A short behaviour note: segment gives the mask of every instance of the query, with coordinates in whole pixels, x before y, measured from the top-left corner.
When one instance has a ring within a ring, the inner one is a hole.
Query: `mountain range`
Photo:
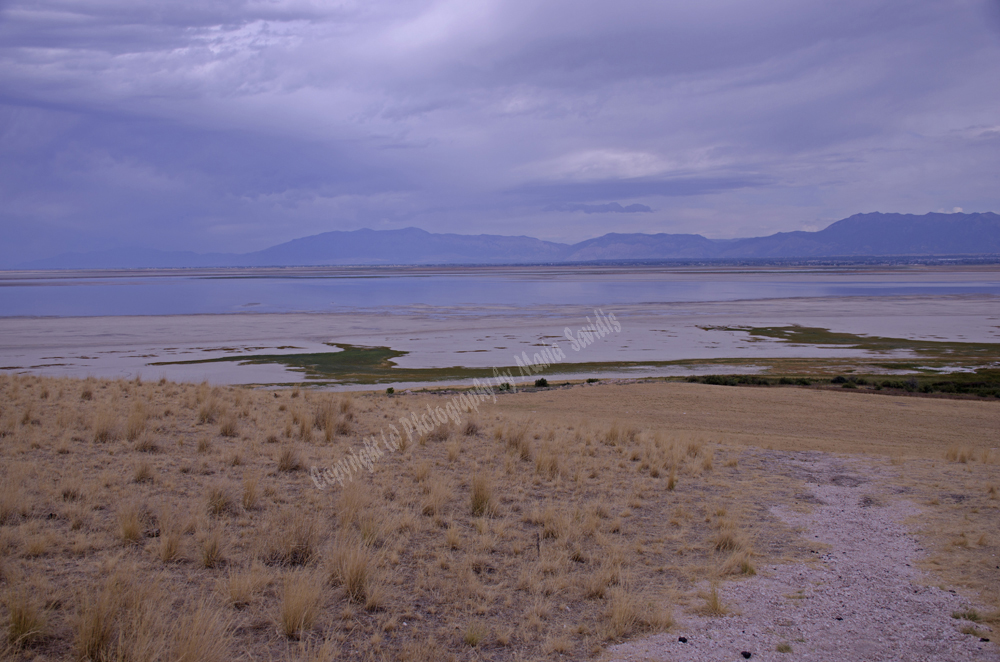
[[[990,213],[932,213],[921,215],[870,213],[853,215],[816,232],[800,231],[778,233],[762,237],[714,240],[695,234],[629,234],[611,233],[574,244],[557,243],[524,236],[437,234],[418,229],[333,231],[297,239],[248,254],[173,252],[141,248],[123,248],[87,253],[68,253],[15,266],[21,269],[82,269],[360,265],[499,264],[619,261],[692,260],[710,259],[723,260],[794,258],[921,256],[966,256],[1000,254],[1000,214]]]

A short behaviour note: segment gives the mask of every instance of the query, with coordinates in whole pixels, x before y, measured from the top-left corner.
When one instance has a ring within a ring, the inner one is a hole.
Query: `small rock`
[[[844,619],[842,617],[836,617],[836,619],[834,620],[841,621]]]
[[[744,659],[749,659],[752,657],[752,653],[747,651],[742,651],[741,654]]]
[[[989,642],[990,640],[990,639],[985,637],[981,637],[980,640],[980,642]]]
[[[688,639],[685,637],[682,636],[678,638],[678,641],[681,643],[687,643]]]

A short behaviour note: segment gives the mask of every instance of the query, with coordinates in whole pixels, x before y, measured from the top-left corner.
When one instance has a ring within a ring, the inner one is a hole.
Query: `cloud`
[[[623,207],[620,203],[612,202],[613,203],[591,205],[585,204],[572,204],[550,205],[545,208],[544,211],[560,211],[567,212],[581,211],[586,214],[603,213],[649,213],[653,211],[650,207],[642,204],[635,203]]]
[[[87,245],[132,244],[191,250],[250,250],[323,230],[419,226],[433,231],[525,233],[572,241],[606,230],[606,224],[564,224],[544,209],[641,205],[656,212],[614,214],[615,231],[694,232],[720,237],[810,228],[868,209],[920,213],[940,208],[1000,209],[996,183],[1000,92],[994,80],[1000,46],[995,1],[957,3],[849,0],[842,3],[713,0],[703,3],[492,0],[371,0],[224,0],[208,3],[185,0],[7,0],[0,4],[0,227],[0,264],[13,255],[21,261]]]

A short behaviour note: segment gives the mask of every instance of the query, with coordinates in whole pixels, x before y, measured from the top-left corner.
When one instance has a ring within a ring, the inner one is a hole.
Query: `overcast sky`
[[[719,238],[818,228],[857,212],[1000,211],[1000,12],[997,0],[706,1],[702,2],[555,0],[368,0],[361,2],[198,0],[0,0],[0,262],[21,261],[64,251],[135,245],[202,251],[247,251],[322,231],[416,226],[435,232],[518,234],[571,242],[611,232],[691,232]]]

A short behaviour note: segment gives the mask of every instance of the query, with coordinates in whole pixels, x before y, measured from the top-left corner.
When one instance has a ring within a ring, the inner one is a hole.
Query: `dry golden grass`
[[[298,454],[292,446],[286,446],[280,450],[277,459],[277,463],[279,471],[286,472],[291,472],[296,471],[301,468],[301,460]]]
[[[233,501],[226,487],[220,484],[216,484],[209,487],[206,498],[207,512],[212,515],[219,516],[231,512],[234,506]]]
[[[328,572],[330,580],[333,585],[342,587],[349,600],[356,602],[365,603],[371,587],[375,580],[375,564],[370,550],[359,540],[347,535],[342,535],[334,540],[329,551]]]
[[[646,600],[630,591],[627,586],[620,586],[611,590],[607,608],[605,631],[605,639],[618,640],[638,632],[661,631],[669,629],[674,622],[669,610],[652,601]]]
[[[708,610],[713,594],[698,593],[705,581],[735,581],[774,559],[765,550],[781,549],[788,558],[809,558],[808,547],[767,511],[793,493],[795,482],[749,449],[763,447],[872,452],[871,438],[885,439],[885,456],[906,464],[898,479],[931,505],[928,539],[941,578],[986,594],[991,587],[981,569],[996,549],[997,485],[987,434],[1000,420],[983,402],[929,401],[930,415],[889,398],[860,400],[852,394],[757,390],[674,384],[594,387],[507,395],[456,425],[439,426],[419,444],[406,444],[344,484],[316,490],[306,468],[332,466],[400,416],[445,404],[443,396],[359,394],[346,398],[306,389],[267,391],[169,383],[0,376],[0,581],[6,597],[16,578],[50,578],[51,593],[18,612],[21,622],[44,616],[44,636],[24,648],[50,659],[318,659],[335,654],[346,658],[429,659],[481,655],[490,659],[587,658],[610,642],[669,627],[671,609]],[[942,457],[949,446],[957,448],[954,462]],[[230,417],[237,436],[224,435]]]
[[[144,508],[135,501],[123,503],[117,513],[117,530],[118,536],[121,542],[127,545],[138,545],[143,539],[143,533],[147,518],[147,515]]]
[[[471,503],[471,512],[474,517],[477,517],[494,514],[496,509],[493,484],[489,477],[482,473],[477,473],[472,478],[470,499]]]
[[[321,522],[298,511],[283,510],[272,516],[266,525],[262,536],[258,539],[260,547],[257,557],[270,566],[278,564],[292,566],[306,565],[317,556],[319,542],[322,537]]]
[[[220,528],[213,528],[202,535],[198,547],[199,557],[202,567],[209,569],[215,568],[225,563],[226,559],[226,547]]]
[[[285,576],[280,609],[279,624],[281,631],[286,637],[299,639],[305,631],[312,629],[319,614],[322,596],[322,580],[313,573],[301,570],[292,572]]]
[[[729,613],[729,609],[723,604],[720,597],[716,586],[712,586],[710,590],[707,594],[701,612],[706,615],[716,617],[724,616]]]
[[[10,588],[3,601],[8,615],[7,638],[8,643],[17,649],[32,645],[45,637],[47,628],[47,620],[44,608],[36,594],[27,587]]]
[[[260,478],[256,475],[249,475],[244,478],[242,495],[241,500],[241,504],[246,511],[257,509],[259,497],[259,486]]]

